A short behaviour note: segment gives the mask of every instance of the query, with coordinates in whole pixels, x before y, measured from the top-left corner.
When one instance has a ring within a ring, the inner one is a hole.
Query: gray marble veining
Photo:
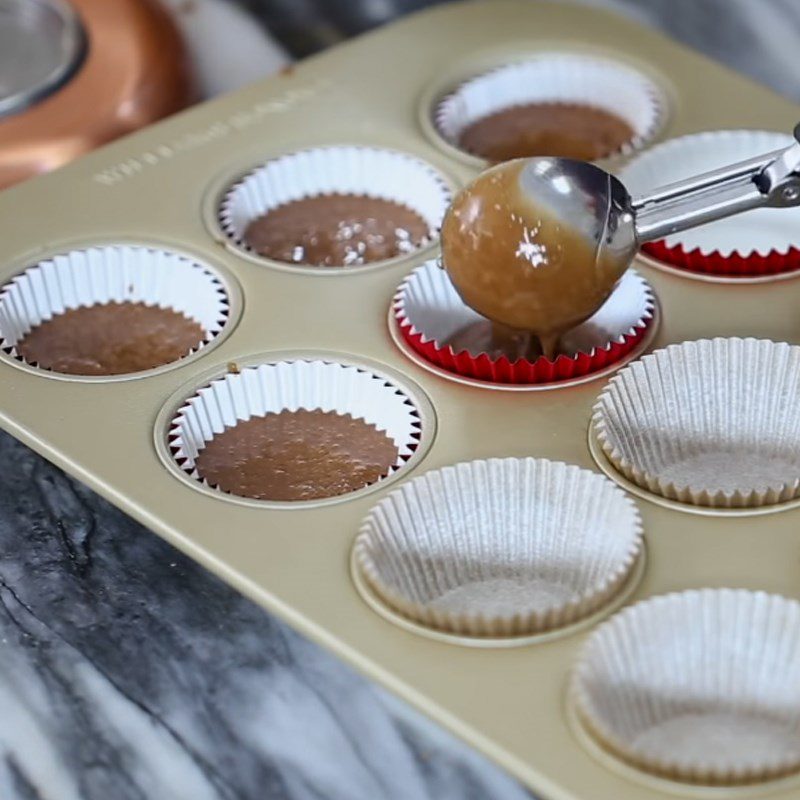
[[[267,614],[149,532],[5,434],[0,434],[0,677],[0,798],[27,800],[229,800],[249,798],[349,800],[463,798],[524,798],[529,796],[509,778],[421,717]]]
[[[6,435],[0,433],[0,799],[6,800],[373,800],[524,799],[529,794],[496,767],[237,594],[175,550]],[[793,0],[593,0],[650,23],[799,99],[800,2]]]

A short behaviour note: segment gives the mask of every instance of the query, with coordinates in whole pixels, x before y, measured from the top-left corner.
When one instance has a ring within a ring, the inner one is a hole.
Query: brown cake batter
[[[84,375],[112,375],[136,372],[167,364],[185,356],[204,341],[204,331],[198,323],[173,310],[136,303],[125,302],[92,305],[68,310],[35,327],[17,345],[17,350],[24,359],[43,368],[67,374]]]
[[[534,361],[542,355],[541,345],[537,337],[529,332],[515,330],[488,320],[476,320],[453,334],[444,344],[450,346],[456,354],[465,350],[476,357],[484,353],[496,360],[504,356],[513,362],[523,359]]]
[[[336,412],[300,410],[268,414],[241,422],[211,439],[196,459],[197,472],[212,485],[232,494],[256,499],[294,501],[330,497],[357,490],[375,482],[388,473],[398,456],[397,448],[388,436],[363,420]]]
[[[499,162],[517,158],[549,155],[590,161],[612,155],[635,136],[634,131],[626,121],[603,109],[577,104],[542,103],[513,106],[475,121],[462,132],[459,142],[461,148],[468,152],[494,162]]]
[[[392,258],[416,250],[429,234],[428,225],[418,214],[405,206],[388,200],[358,195],[329,194],[306,198],[285,204],[252,221],[245,232],[244,239],[248,246],[260,255],[284,262],[317,266],[354,266]]]
[[[458,194],[445,217],[442,229],[443,263],[454,286],[465,303],[489,320],[520,331],[527,331],[539,338],[542,353],[551,359],[557,354],[560,336],[592,316],[611,294],[625,267],[597,256],[598,244],[581,235],[577,231],[546,215],[520,188],[520,174],[528,162],[519,159],[488,169]]]

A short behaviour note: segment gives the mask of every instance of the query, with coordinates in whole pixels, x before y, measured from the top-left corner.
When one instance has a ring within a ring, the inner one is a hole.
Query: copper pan
[[[182,40],[168,13],[154,0],[69,0],[80,16],[87,40],[86,54],[78,70],[61,88],[24,111],[0,120],[0,188],[55,168],[97,146],[134,130],[186,106],[192,98],[190,74]]]

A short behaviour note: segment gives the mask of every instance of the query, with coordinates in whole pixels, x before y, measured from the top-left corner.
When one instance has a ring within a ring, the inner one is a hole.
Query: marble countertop
[[[434,800],[463,799],[521,800],[530,794],[482,757],[242,597],[116,509],[5,434],[0,434],[0,799],[11,800]],[[800,100],[800,75],[792,66],[800,39],[800,4],[793,0],[596,0],[664,30]],[[264,56],[264,69],[282,56]]]

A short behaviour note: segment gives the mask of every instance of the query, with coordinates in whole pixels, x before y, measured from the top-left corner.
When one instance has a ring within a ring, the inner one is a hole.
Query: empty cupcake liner
[[[253,252],[243,237],[249,223],[273,209],[293,201],[316,196],[334,194],[359,195],[393,201],[414,210],[428,225],[428,237],[419,247],[425,246],[436,239],[445,212],[453,196],[447,181],[441,173],[429,164],[411,155],[387,149],[355,146],[332,146],[309,149],[277,157],[256,168],[229,189],[222,200],[219,217],[224,234],[238,247]]]
[[[731,786],[775,779],[800,770],[800,602],[748,590],[704,589],[666,595],[641,602],[615,615],[592,634],[582,650],[571,682],[571,695],[580,720],[602,747],[638,768],[674,780],[698,784]]]
[[[393,303],[393,312],[401,334],[410,347],[431,363],[457,374],[494,383],[533,384],[572,379],[595,372],[622,358],[639,344],[653,319],[655,302],[651,287],[637,272],[628,270],[608,300],[594,316],[562,337],[562,353],[552,360],[543,356],[535,360],[521,359],[513,360],[506,356],[494,357],[487,353],[455,349],[447,343],[455,334],[471,325],[491,324],[462,301],[446,273],[434,259],[415,269],[398,288]]]
[[[642,250],[657,260],[684,270],[721,276],[748,277],[782,273],[800,268],[800,209],[761,208],[668,236],[664,239],[644,244]],[[705,132],[681,137],[661,143],[632,160],[622,172],[621,178],[633,196],[644,195],[656,188],[789,146],[793,140],[789,135],[765,131],[731,130]]]
[[[634,131],[633,139],[624,145],[617,155],[627,155],[653,139],[662,126],[666,115],[666,100],[663,92],[653,81],[635,69],[612,59],[560,52],[544,53],[524,61],[505,65],[467,80],[440,100],[434,110],[434,126],[449,144],[458,147],[460,138],[465,129],[478,120],[511,107],[536,103],[571,103],[602,109],[624,119]]]
[[[353,550],[357,568],[375,592],[397,612],[429,628],[477,637],[511,636],[542,632],[568,625],[596,611],[620,590],[643,549],[641,523],[636,505],[606,477],[571,465],[535,458],[508,458],[466,462],[432,471],[403,484],[375,506],[363,522]]]
[[[282,411],[317,410],[347,414],[374,426],[391,438],[398,450],[398,457],[389,474],[401,468],[415,452],[420,438],[421,422],[417,407],[405,393],[387,379],[359,367],[319,360],[290,360],[245,367],[229,373],[201,388],[183,404],[175,414],[169,427],[168,441],[173,457],[185,474],[207,486],[211,485],[199,475],[195,465],[197,456],[214,436],[248,419]]]
[[[639,486],[667,498],[690,504],[717,507],[757,507],[781,502],[800,496],[800,404],[800,347],[768,340],[720,338],[712,340],[689,341],[654,352],[627,366],[611,380],[594,407],[593,426],[603,452],[616,469]]]
[[[171,309],[195,321],[204,329],[204,340],[197,349],[211,341],[223,328],[229,313],[228,297],[220,280],[207,268],[180,254],[141,246],[111,245],[70,251],[40,262],[11,279],[0,291],[0,348],[21,361],[25,360],[17,353],[16,345],[36,326],[67,310],[101,304],[130,302]]]

